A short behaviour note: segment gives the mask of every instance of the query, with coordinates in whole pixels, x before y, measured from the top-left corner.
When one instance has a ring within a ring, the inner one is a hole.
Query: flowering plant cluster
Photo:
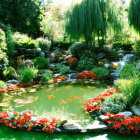
[[[108,124],[108,126],[112,129],[118,130],[120,133],[125,134],[125,133],[130,134],[131,132],[135,132],[133,133],[138,134],[140,129],[140,117],[136,116],[135,115],[132,119],[132,117],[124,118],[124,115],[119,115],[106,113],[105,115],[109,117],[109,119],[104,119],[103,121]]]
[[[74,57],[70,58],[68,58],[67,63],[69,64],[73,64],[77,63],[78,60]]]
[[[27,129],[29,131],[37,128],[43,130],[41,131],[46,131],[50,133],[53,133],[55,131],[56,127],[55,128],[56,123],[56,119],[54,118],[51,120],[50,120],[46,118],[41,118],[34,120],[32,119],[33,113],[32,111],[25,111],[21,113],[17,112],[13,112],[9,113],[10,112],[1,113],[0,111],[0,123],[15,129],[16,128],[23,129]]]
[[[98,111],[100,110],[100,103],[102,103],[105,98],[115,93],[116,93],[117,89],[118,88],[111,88],[113,89],[109,89],[103,94],[101,94],[97,97],[89,100],[89,101],[85,103],[85,110],[89,112]]]
[[[54,83],[65,81],[66,81],[66,77],[64,76],[58,76],[54,79]]]
[[[72,77],[72,78],[85,79],[97,79],[97,76],[91,71],[86,71],[88,72],[77,74],[79,75],[73,76]]]

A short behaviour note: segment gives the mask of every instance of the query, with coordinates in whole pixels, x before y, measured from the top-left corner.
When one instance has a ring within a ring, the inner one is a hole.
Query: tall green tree
[[[95,41],[95,37],[97,36],[98,37],[98,41],[102,40],[104,40],[106,33],[106,32],[109,27],[115,31],[118,31],[121,27],[120,23],[117,16],[117,11],[112,1],[113,0],[82,0],[82,2],[75,5],[67,12],[66,21],[66,31],[72,38],[79,39],[82,37],[83,37],[90,46],[91,42]]]
[[[0,21],[6,25],[10,24],[12,27],[19,31],[24,33],[28,33],[29,35],[36,36],[40,33],[40,25],[41,17],[40,19],[41,11],[39,4],[37,0],[4,0],[0,0]]]
[[[130,26],[132,26],[139,34],[140,32],[140,0],[131,0],[129,10],[129,20]]]

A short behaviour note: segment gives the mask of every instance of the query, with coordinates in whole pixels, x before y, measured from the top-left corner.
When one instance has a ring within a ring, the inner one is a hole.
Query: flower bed
[[[22,129],[27,129],[28,131],[36,129],[39,129],[43,131],[48,131],[46,132],[52,133],[54,132],[56,128],[56,124],[57,122],[55,118],[54,118],[51,120],[50,120],[46,118],[41,118],[34,120],[32,119],[33,113],[32,111],[25,111],[21,113],[17,112],[6,112],[4,113],[0,112],[0,123],[15,129],[15,128]]]
[[[125,133],[129,134],[135,132],[133,133],[138,134],[140,130],[140,117],[136,116],[135,116],[132,118],[133,117],[129,117],[125,118],[124,115],[111,114],[107,113],[104,115],[108,116],[108,119],[103,119],[103,123],[104,121],[109,127],[111,129],[119,130],[120,133],[125,134]],[[114,88],[107,90],[104,94],[100,94],[98,97],[91,99],[87,102],[85,104],[85,111],[92,112],[99,111],[100,109],[100,103],[102,103],[106,97],[110,96],[115,93],[116,93],[117,89],[118,88]]]
[[[72,76],[72,78],[83,79],[97,79],[97,76],[93,73],[91,72],[93,71],[86,71],[88,72],[77,74],[79,75]]]
[[[104,119],[103,121],[108,124],[108,126],[112,129],[118,130],[120,133],[125,134],[125,133],[129,134],[135,132],[133,133],[138,134],[140,129],[140,117],[136,116],[135,115],[132,119],[132,117],[124,118],[124,115],[119,115],[106,113],[105,115],[109,117],[109,119]]]
[[[104,94],[100,94],[98,97],[91,99],[87,102],[85,104],[85,110],[89,112],[98,111],[100,110],[100,103],[104,101],[102,100],[106,99],[104,98],[107,97],[115,93],[117,90],[116,88],[114,88],[107,90]]]
[[[66,77],[64,76],[56,76],[58,77],[54,78],[53,82],[55,83],[58,82],[66,81]]]
[[[70,58],[68,58],[67,63],[68,64],[73,64],[77,63],[78,60],[74,57]]]

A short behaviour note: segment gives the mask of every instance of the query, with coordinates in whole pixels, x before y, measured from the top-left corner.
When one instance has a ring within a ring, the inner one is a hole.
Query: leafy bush
[[[81,70],[82,69],[90,70],[94,68],[96,63],[96,54],[92,53],[94,52],[85,51],[82,56],[78,64],[78,66]]]
[[[8,59],[5,52],[3,52],[0,48],[0,77],[2,75],[3,71],[4,70],[5,70],[8,64]]]
[[[59,72],[62,74],[65,74],[71,71],[70,70],[68,67],[64,66],[60,65],[62,64],[57,64],[56,66],[58,70],[59,68]]]
[[[6,51],[7,50],[6,45],[6,40],[4,31],[1,29],[0,30],[0,48],[2,51]]]
[[[80,42],[76,42],[73,44],[72,45],[70,48],[70,51],[74,58],[75,57],[79,59],[83,54],[83,53],[87,48],[85,44]]]
[[[53,79],[53,72],[50,70],[46,70],[46,73],[43,74],[42,77],[41,81],[44,82],[45,82],[49,81]]]
[[[9,78],[9,79],[14,77],[18,77],[17,76],[16,70],[12,67],[10,67],[6,68],[3,72],[4,76]]]
[[[23,34],[20,34],[19,32],[15,32],[17,33],[14,33],[13,38],[15,45],[15,47],[19,48],[20,47],[21,48],[34,49],[34,48],[38,49],[39,45],[37,41],[32,39],[33,38],[29,38],[27,35]]]
[[[7,86],[6,85],[3,81],[0,80],[0,89],[6,89]]]
[[[136,69],[136,63],[129,63],[131,64],[127,63],[126,63],[122,71],[120,72],[119,77],[122,78],[127,78],[127,79],[131,77],[134,77],[135,75],[139,75],[140,72],[139,71],[137,67]]]
[[[93,68],[92,71],[98,78],[107,77],[109,74],[109,70],[107,68],[103,67],[95,67],[97,68]]]
[[[125,98],[122,94],[114,93],[112,96],[108,97],[107,96],[102,104],[101,102],[101,106],[99,107],[101,107],[101,111],[104,113],[108,112],[109,113],[118,113],[122,111],[126,108]]]
[[[8,50],[7,48],[7,53],[9,60],[9,65],[13,66],[14,60],[13,58],[15,46],[14,39],[13,41],[12,34],[13,34],[10,26],[7,27],[6,38],[7,46]]]
[[[47,69],[48,68],[50,63],[49,60],[48,60],[43,57],[36,57],[34,60],[34,62],[35,66],[39,69]]]
[[[133,49],[132,48],[132,47],[134,43],[132,41],[128,40],[125,42],[117,42],[113,43],[113,47],[117,50],[121,50],[120,49],[128,51]]]
[[[21,82],[22,83],[28,84],[32,82],[33,78],[37,75],[38,71],[38,70],[33,67],[29,67],[27,66],[23,68],[22,68],[18,71],[19,77],[19,79]]]
[[[140,88],[139,90],[140,84],[140,79],[137,77],[135,77],[128,80],[126,79],[121,79],[117,81],[116,86],[121,91],[123,95],[127,97],[126,100],[126,101],[129,106],[133,105],[138,101],[140,100]]]
[[[39,49],[40,47],[43,52],[48,52],[50,48],[51,44],[51,41],[46,38],[39,38],[36,40],[39,44]]]
[[[136,54],[140,54],[140,40],[136,41],[136,42],[133,47]]]

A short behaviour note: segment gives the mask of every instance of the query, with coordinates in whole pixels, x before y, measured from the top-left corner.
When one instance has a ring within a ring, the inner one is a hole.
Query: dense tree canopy
[[[0,0],[0,21],[5,24],[9,24],[14,28],[19,31],[24,33],[28,33],[29,35],[33,35],[37,36],[38,35],[40,31],[39,32],[40,26],[40,18],[41,10],[37,1],[38,0],[4,0]]]
[[[116,10],[112,0],[82,0],[82,2],[77,4],[73,6],[71,10],[68,11],[67,16],[66,30],[70,35],[73,38],[80,39],[78,38],[84,37],[87,42],[92,42],[95,37],[95,36],[102,37],[102,39],[104,39],[108,27],[110,27],[115,31],[119,30],[121,27],[120,23],[119,23]]]
[[[129,13],[129,18],[130,26],[133,26],[135,30],[139,33],[140,33],[140,0],[131,0],[130,4]]]

